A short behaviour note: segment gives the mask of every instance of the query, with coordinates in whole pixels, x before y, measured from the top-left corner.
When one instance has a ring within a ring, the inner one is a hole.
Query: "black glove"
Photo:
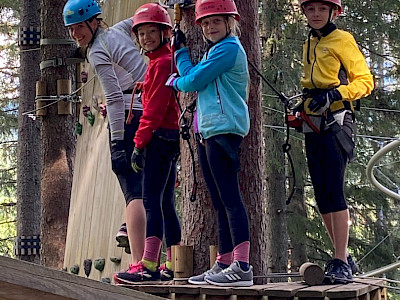
[[[126,154],[125,148],[123,140],[117,140],[111,142],[111,157],[112,169],[114,173],[118,175],[121,174],[126,174],[130,171],[130,166],[127,159]]]
[[[180,29],[176,29],[173,33],[174,38],[173,40],[174,44],[173,45],[175,51],[180,49],[182,44],[185,45],[186,45],[186,39],[185,35]]]
[[[131,165],[133,170],[137,173],[142,170],[143,170],[144,160],[144,155],[143,157],[144,151],[143,149],[139,149],[135,147],[131,157]]]
[[[340,93],[337,89],[332,89],[330,90],[321,90],[319,93],[312,96],[312,100],[309,102],[308,107],[311,111],[317,113],[317,114],[321,114],[326,111],[332,102],[343,99]]]

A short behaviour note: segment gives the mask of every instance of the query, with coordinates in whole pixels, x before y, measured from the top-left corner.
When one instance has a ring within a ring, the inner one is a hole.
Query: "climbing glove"
[[[114,140],[116,141],[111,141],[111,157],[112,169],[114,173],[118,175],[121,174],[126,174],[129,172],[130,168],[126,155],[125,147],[124,142],[123,140]]]
[[[186,39],[185,35],[180,29],[176,29],[173,33],[173,46],[175,51],[180,49],[181,47],[186,45]]]
[[[144,162],[144,150],[135,147],[131,157],[131,165],[133,170],[137,173],[142,170],[143,170]]]
[[[330,90],[320,90],[320,92],[312,96],[312,100],[309,102],[308,107],[311,111],[315,113],[320,114],[324,113],[334,101],[341,100],[342,98],[341,94],[340,93],[337,89],[332,89]]]

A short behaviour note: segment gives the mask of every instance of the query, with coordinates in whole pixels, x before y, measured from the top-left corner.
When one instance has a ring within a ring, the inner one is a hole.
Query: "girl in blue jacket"
[[[248,134],[250,126],[248,108],[246,102],[248,82],[249,78],[246,54],[237,36],[238,29],[237,22],[240,18],[233,0],[205,0],[196,2],[195,12],[196,16],[196,23],[201,26],[205,38],[209,44],[208,50],[198,65],[193,66],[190,59],[188,49],[184,47],[176,51],[177,68],[181,77],[171,76],[166,83],[181,92],[198,91],[197,103],[198,127],[200,138],[198,153],[204,177],[212,198],[213,205],[217,213],[219,249],[216,262],[212,269],[200,275],[191,277],[188,281],[193,284],[204,284],[208,283],[223,286],[249,286],[253,284],[253,277],[252,268],[249,264],[249,226],[248,219],[239,188],[238,173],[240,169],[239,148],[244,137]],[[175,48],[180,48],[179,39],[184,40],[182,31],[175,35]]]

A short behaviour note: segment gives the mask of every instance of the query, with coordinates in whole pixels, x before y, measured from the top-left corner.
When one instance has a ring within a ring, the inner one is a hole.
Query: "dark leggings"
[[[344,178],[347,162],[347,156],[345,152],[341,147],[331,129],[328,129],[318,134],[314,132],[305,134],[306,153],[309,171],[314,189],[315,198],[321,214],[325,214],[344,210],[348,209],[344,194]],[[353,131],[352,126],[351,114],[346,115],[343,128],[350,137]]]
[[[232,252],[234,247],[245,241],[249,241],[249,226],[246,211],[241,196],[238,179],[238,173],[240,169],[239,148],[243,138],[237,135],[229,134],[211,137],[205,140],[205,147],[198,142],[198,149],[199,159],[203,174],[212,199],[213,205],[217,213],[218,223],[218,229],[219,251],[222,254]]]
[[[126,174],[116,174],[119,183],[125,199],[126,205],[128,205],[132,200],[137,199],[142,199],[142,192],[143,172],[134,172],[132,168],[129,168],[129,172]],[[135,135],[139,125],[139,121],[142,114],[142,110],[133,110],[133,118],[131,124],[124,124],[124,141],[126,156],[129,163],[135,145],[134,144],[133,139]],[[111,136],[109,133],[109,140],[110,152],[111,150]],[[128,114],[128,111],[125,112],[125,118]]]
[[[146,237],[150,237],[155,236],[162,241],[165,230],[165,235],[167,247],[178,244],[181,239],[181,230],[179,220],[175,208],[175,191],[176,169],[176,159],[179,154],[179,134],[176,130],[177,141],[166,140],[154,134],[150,143],[146,146],[145,157],[143,188],[143,198],[146,211],[147,222]]]

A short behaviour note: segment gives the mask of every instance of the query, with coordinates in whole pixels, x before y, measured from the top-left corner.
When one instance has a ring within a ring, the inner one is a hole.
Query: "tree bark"
[[[249,70],[250,76],[248,105],[250,116],[250,131],[243,141],[241,149],[241,163],[242,169],[240,175],[240,181],[243,198],[246,206],[250,227],[250,241],[251,245],[250,258],[250,262],[253,266],[254,274],[264,274],[267,266],[266,247],[267,236],[266,229],[265,208],[263,183],[264,179],[264,160],[262,116],[261,79],[249,64]],[[261,50],[259,40],[259,25],[258,4],[258,0],[237,0],[236,4],[241,17],[240,23],[241,31],[241,41],[246,52],[249,60],[257,69],[260,69],[261,63]]]
[[[193,172],[192,161],[189,149],[186,141],[181,141],[181,168],[182,188],[181,206],[182,216],[181,222],[182,226],[182,239],[184,244],[193,245],[194,249],[194,274],[200,274],[209,268],[209,245],[217,245],[217,224],[216,217],[209,193],[204,180],[198,160],[196,144],[192,137],[191,144],[194,151],[194,155],[196,164],[196,172],[198,184],[196,202],[189,201],[192,190],[193,182]],[[202,40],[202,34],[199,26],[194,26],[194,8],[183,9],[183,19],[181,26],[187,37],[187,44],[190,50],[192,60],[195,64],[200,60],[206,48],[205,44]],[[196,99],[195,93],[181,93],[181,104],[184,107]]]
[[[35,106],[35,85],[40,76],[40,71],[39,67],[40,59],[40,51],[34,49],[39,49],[39,44],[33,42],[32,44],[20,42],[20,91],[18,120],[17,183],[17,236],[20,237],[40,236],[40,171],[41,167],[40,162],[40,130],[39,123],[26,115],[22,115],[22,113],[33,110]],[[23,31],[25,27],[31,27],[35,30],[40,27],[40,0],[22,0],[20,6],[20,27]],[[40,255],[16,255],[21,260],[40,263]]]
[[[41,261],[43,265],[54,268],[61,269],[63,264],[71,188],[72,184],[73,159],[75,152],[74,119],[72,115],[57,115],[57,104],[48,107],[48,114],[40,118],[41,124],[42,168],[41,179],[42,177],[41,199],[42,209],[41,220],[42,244]],[[41,18],[42,38],[53,39],[62,39],[69,38],[62,20],[62,11],[66,0],[59,1],[41,0]],[[41,80],[46,82],[48,95],[57,95],[57,79],[68,79],[71,74],[66,66],[43,68],[41,75]],[[42,45],[42,60],[48,60],[55,57],[62,58],[72,57],[75,46],[70,45]]]
[[[282,149],[282,145],[285,137],[279,132],[269,129],[264,133],[266,159],[265,157],[266,166],[265,170],[266,174],[266,215],[267,227],[266,231],[267,241],[267,256],[268,273],[275,272],[284,272],[287,270],[288,258],[288,238],[286,222],[286,189],[285,158]],[[280,23],[277,23],[279,11],[277,0],[266,0],[261,4],[267,8],[263,17],[263,36],[265,41],[275,36],[278,38],[280,30]],[[273,111],[269,110],[264,113],[265,124],[272,125],[281,125],[283,116]],[[272,43],[264,45],[263,52],[264,58],[274,54],[276,44]],[[275,109],[282,110],[283,105],[278,100],[267,104]],[[279,86],[279,82],[276,81],[272,82],[277,90],[281,90],[283,86]],[[264,65],[265,69],[273,69],[270,65]],[[266,87],[266,91],[270,92],[270,88]]]

